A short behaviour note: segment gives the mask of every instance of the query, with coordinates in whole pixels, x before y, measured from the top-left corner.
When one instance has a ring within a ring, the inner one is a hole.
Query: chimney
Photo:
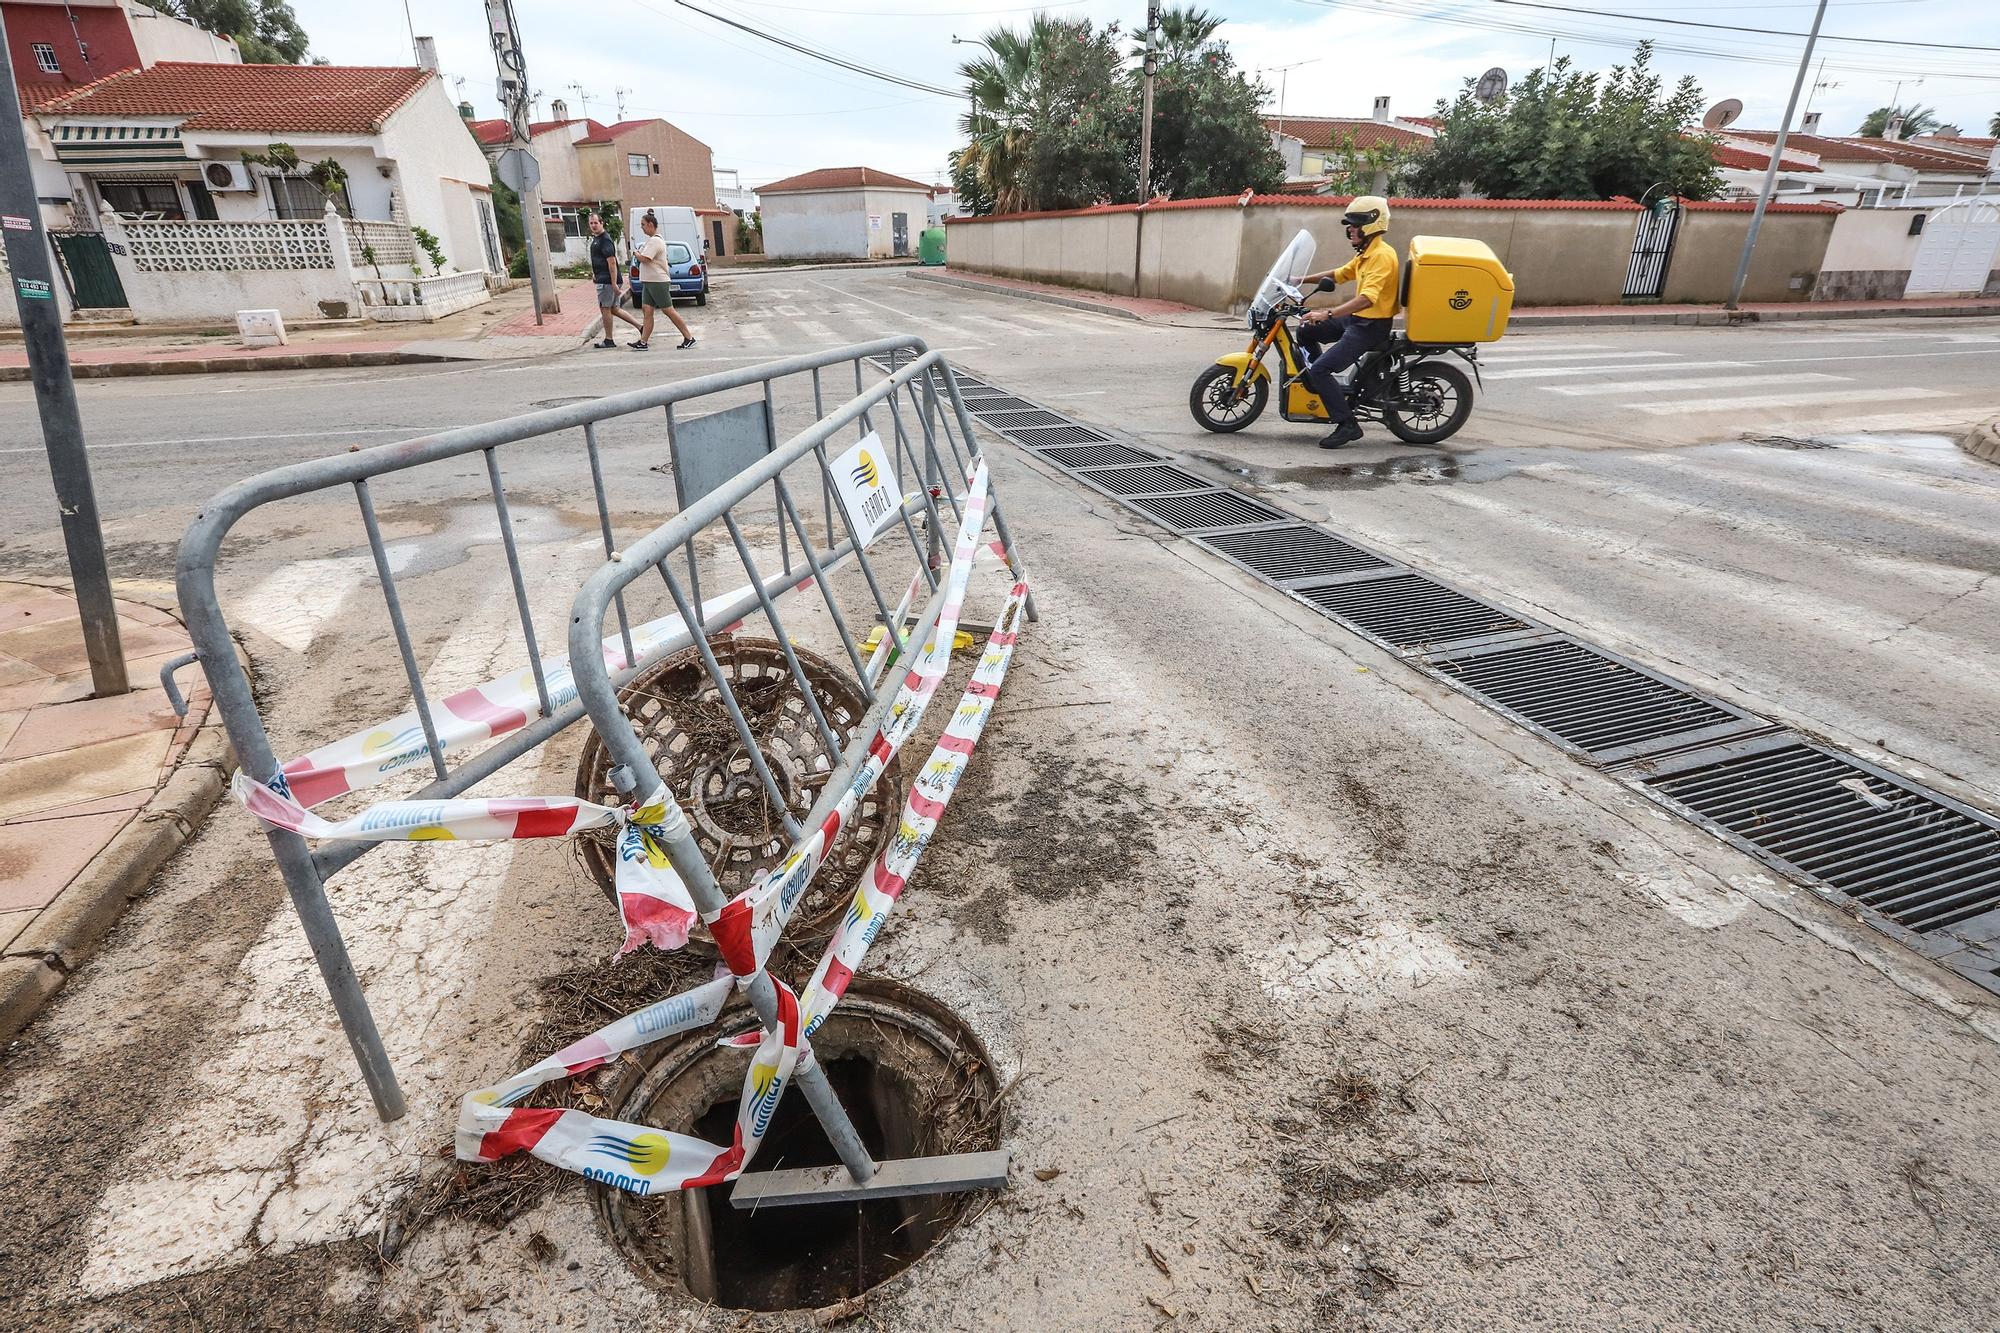
[[[461,101],[458,105],[458,111],[462,119],[469,121],[476,118],[476,109],[470,101]]]
[[[416,36],[414,42],[418,67],[434,73],[440,72],[435,38],[431,36]]]
[[[1901,141],[1906,118],[1899,114],[1889,118],[1884,131],[1884,138],[1890,141]]]
[[[550,110],[552,120],[559,121],[567,120],[567,102],[563,99],[556,99],[551,102]]]
[[[1817,135],[1822,113],[1818,112],[1809,112],[1804,117],[1801,125],[1800,132],[1809,135]]]
[[[1376,122],[1386,123],[1390,118],[1390,96],[1378,96],[1374,99],[1373,118]]]

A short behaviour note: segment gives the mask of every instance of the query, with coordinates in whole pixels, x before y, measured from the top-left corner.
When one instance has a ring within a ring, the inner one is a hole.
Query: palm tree
[[[960,158],[983,182],[997,212],[1025,211],[1034,207],[1025,173],[1039,120],[1039,71],[1045,54],[1056,38],[1060,22],[1038,12],[1025,33],[997,26],[984,38],[989,55],[962,63],[959,72],[966,82],[970,109],[960,117],[960,128],[969,138]]]
[[[1160,40],[1155,49],[1162,63],[1181,63],[1195,57],[1209,42],[1225,21],[1223,17],[1194,5],[1170,6],[1162,10],[1160,21]],[[1132,54],[1134,58],[1144,58],[1143,31],[1140,40],[1133,45]]]
[[[1996,112],[1989,125],[1989,134],[1993,136],[2000,137],[2000,112]]]
[[[1934,108],[1914,105],[1907,107],[1880,107],[1868,114],[1857,132],[1862,137],[1884,137],[1889,121],[1899,116],[1903,119],[1902,135],[1907,138],[1927,133],[1938,128],[1942,123],[1937,116]]]

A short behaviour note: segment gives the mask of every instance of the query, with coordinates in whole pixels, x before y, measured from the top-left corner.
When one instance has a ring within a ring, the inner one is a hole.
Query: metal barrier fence
[[[984,472],[972,423],[946,365],[917,338],[898,336],[274,469],[226,489],[201,510],[182,541],[177,568],[179,601],[220,716],[245,773],[283,795],[300,764],[280,765],[216,592],[216,566],[225,538],[247,514],[280,501],[351,487],[423,740],[396,758],[429,762],[434,777],[410,799],[434,802],[456,797],[541,746],[588,713],[621,768],[618,779],[643,791],[650,761],[618,704],[618,687],[692,644],[721,694],[756,776],[793,838],[820,826],[826,805],[866,758],[850,748],[803,824],[766,765],[708,640],[752,614],[766,619],[823,738],[831,740],[778,608],[786,594],[816,592],[862,695],[874,701],[860,738],[888,709],[900,676],[887,665],[910,658],[939,619],[946,589],[940,550],[966,517],[969,475]],[[441,736],[369,485],[376,478],[481,455],[533,682],[531,713],[508,728]],[[676,412],[699,399],[760,387],[766,440],[760,462],[684,499],[683,513],[622,551],[616,548],[598,427],[658,410],[680,475],[677,433],[696,424]],[[607,562],[577,593],[566,659],[541,657],[508,505],[500,451],[532,440],[540,450],[570,432],[586,463]],[[326,881],[373,849],[375,841],[336,838],[315,849],[294,829],[266,826],[275,859],[379,1114],[389,1121],[407,1107],[327,898]],[[863,522],[850,508],[828,446],[849,424],[860,442],[878,438],[886,459],[860,458],[886,475],[920,479],[914,494]],[[705,918],[724,904],[673,800],[667,800],[667,853]],[[832,1095],[807,1061],[799,1080],[857,1182],[873,1171]],[[722,599],[703,600],[699,538],[721,532],[749,581]],[[750,505],[770,486],[781,551],[776,572],[757,564],[745,528]],[[809,376],[813,427],[777,443],[778,389]],[[635,627],[628,602],[639,579],[657,573],[679,615]],[[847,579],[844,600],[882,623],[886,641],[866,654],[851,631],[833,576],[858,571],[866,592]],[[816,477],[825,517],[822,534],[808,520],[810,493],[785,474],[796,466]],[[825,373],[852,369],[855,397],[827,412]],[[771,983],[758,969],[746,989],[768,1029],[775,1014]],[[990,507],[1003,555],[1018,576],[1021,569],[996,496]],[[869,386],[863,366],[871,356],[909,360],[898,372]],[[449,765],[447,751],[490,738],[492,743]],[[927,588],[927,610],[906,633],[907,611]],[[868,547],[886,535],[903,569]],[[901,604],[891,601],[900,574],[911,587]],[[686,562],[686,580],[668,562],[676,555]],[[617,633],[599,638],[613,616]]]

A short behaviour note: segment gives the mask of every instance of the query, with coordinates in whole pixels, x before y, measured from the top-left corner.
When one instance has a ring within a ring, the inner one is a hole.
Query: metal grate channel
[[[1560,639],[1466,653],[1430,663],[1432,668],[1498,709],[1565,746],[1602,762],[1615,762],[1769,725],[1738,710],[1692,693],[1675,683],[1580,642]]]
[[[1218,489],[1211,483],[1177,468],[1160,465],[1101,468],[1076,474],[1080,480],[1114,495],[1127,496],[1168,494],[1178,492],[1211,491]]]
[[[1300,589],[1296,594],[1364,633],[1398,650],[1526,628],[1525,621],[1413,572],[1360,582]]]
[[[1371,553],[1355,547],[1322,529],[1301,525],[1218,534],[1201,537],[1200,541],[1260,576],[1278,582],[1327,577],[1361,570],[1390,568],[1390,563]]]
[[[978,414],[981,421],[998,429],[1009,432],[1024,427],[1051,426],[1072,424],[1061,414],[1044,409],[1031,409],[1020,411],[991,413],[980,410]]]
[[[1914,933],[1938,932],[2000,908],[2000,820],[1814,744],[1799,742],[1643,780],[1645,787],[1779,868],[1821,882]]]
[[[1131,463],[1153,463],[1162,461],[1159,457],[1121,444],[1110,443],[1067,448],[1046,449],[1041,456],[1066,469],[1077,469]]]
[[[1059,445],[1075,445],[1108,442],[1109,437],[1099,432],[1081,426],[1067,425],[1061,426],[1020,428],[1007,433],[1017,442],[1035,448],[1043,448]]]
[[[964,397],[968,411],[982,419],[996,413],[1038,410],[1035,405],[1021,398],[1003,394],[984,396],[966,393]]]
[[[1227,491],[1217,491],[1200,494],[1131,498],[1124,501],[1129,506],[1168,526],[1181,531],[1205,528],[1232,527],[1280,519],[1286,516],[1271,508]]]

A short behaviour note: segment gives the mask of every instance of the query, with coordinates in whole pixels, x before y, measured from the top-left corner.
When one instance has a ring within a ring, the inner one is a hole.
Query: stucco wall
[[[899,211],[907,215],[907,255],[917,254],[920,233],[927,224],[928,191],[872,187],[862,191],[865,203],[863,225],[868,227],[868,218],[880,218],[880,227],[869,227],[867,233],[869,258],[893,258],[893,215]]]
[[[394,160],[394,181],[401,189],[410,225],[424,227],[437,235],[452,266],[463,271],[484,271],[486,262],[473,200],[473,186],[486,186],[490,179],[487,161],[439,80],[432,79],[387,121],[382,132],[383,153]]]
[[[1904,294],[1922,237],[1908,234],[1912,218],[1927,215],[1930,209],[1854,209],[1841,214],[1836,220],[1823,261],[1822,270],[1811,294],[1814,300],[1861,300],[1900,299]]]
[[[232,39],[167,15],[137,0],[129,4],[130,28],[142,65],[149,67],[161,61],[179,61],[199,63],[241,63],[240,50]]]
[[[1666,302],[1714,303],[1728,300],[1751,217],[1750,208],[1724,210],[1690,209],[1683,218],[1670,261],[1662,298]],[[1755,303],[1810,300],[1838,213],[1823,212],[1772,212],[1766,215],[1741,299]]]
[[[767,193],[760,197],[766,254],[773,257],[800,258],[863,258],[870,252],[867,227],[866,192],[860,189],[830,191]]]
[[[1228,308],[1238,285],[1238,260],[1243,248],[1244,213],[1250,210],[1232,207],[1151,211],[1137,224],[1141,259],[1139,296],[1179,301],[1212,309]],[[1268,257],[1259,271],[1268,267]],[[1114,256],[1114,268],[1121,260]]]
[[[540,195],[544,203],[592,201],[600,197],[588,193],[584,184],[578,148],[573,141],[588,134],[588,126],[579,122],[546,130],[530,139],[529,147],[541,168]]]

